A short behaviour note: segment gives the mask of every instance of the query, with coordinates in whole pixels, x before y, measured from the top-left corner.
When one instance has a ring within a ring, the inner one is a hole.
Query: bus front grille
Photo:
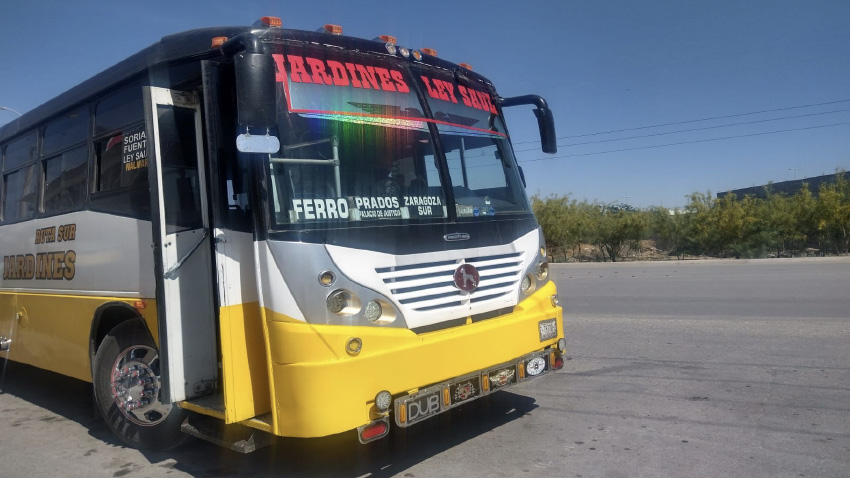
[[[377,268],[376,271],[385,284],[389,287],[395,299],[404,306],[418,312],[446,309],[499,298],[517,292],[522,273],[522,252],[484,256],[390,267]],[[461,264],[471,264],[479,271],[479,286],[472,292],[465,292],[454,286],[454,273]]]

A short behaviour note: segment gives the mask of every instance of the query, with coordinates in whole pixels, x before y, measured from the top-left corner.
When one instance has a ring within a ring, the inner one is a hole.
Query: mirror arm
[[[534,113],[537,119],[541,140],[542,150],[547,153],[556,153],[557,149],[556,138],[553,115],[545,99],[537,95],[525,95],[515,97],[505,98],[499,97],[496,101],[502,108],[521,105],[535,105]]]
[[[509,107],[521,105],[533,105],[539,108],[548,109],[548,105],[545,99],[537,95],[524,95],[520,96],[507,98],[498,97],[497,102],[503,107]]]

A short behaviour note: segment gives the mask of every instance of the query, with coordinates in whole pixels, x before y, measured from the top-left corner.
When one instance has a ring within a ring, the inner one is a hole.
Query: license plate
[[[480,377],[476,376],[454,382],[449,385],[450,401],[451,406],[473,399],[479,396],[481,393]]]
[[[539,322],[539,334],[541,342],[552,339],[557,337],[557,327],[556,318],[544,320]]]
[[[438,390],[415,398],[405,400],[404,402],[407,412],[407,425],[411,424],[428,418],[441,412],[440,401],[440,391]]]

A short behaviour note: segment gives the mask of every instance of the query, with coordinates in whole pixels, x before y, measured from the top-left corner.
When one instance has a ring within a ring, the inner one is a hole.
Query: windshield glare
[[[361,54],[318,48],[277,45],[274,56],[278,67],[279,107],[287,111],[280,116],[281,150],[270,159],[270,197],[275,228],[310,227],[368,227],[378,221],[445,221],[452,206],[458,218],[486,217],[506,213],[524,213],[529,209],[500,119],[484,95],[482,87],[464,89],[447,81],[435,83],[446,91],[456,88],[460,100],[475,92],[477,108],[461,106],[452,110],[428,99],[435,118],[426,117],[415,90],[417,86],[426,91],[420,79],[413,79],[407,62]],[[456,204],[447,204],[428,123],[435,123],[448,164]],[[432,80],[446,77],[420,67],[414,67],[413,76],[428,71]]]

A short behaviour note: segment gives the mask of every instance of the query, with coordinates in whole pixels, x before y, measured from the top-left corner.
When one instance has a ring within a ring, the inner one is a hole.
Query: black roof
[[[220,50],[211,48],[211,40],[215,37],[226,37],[231,38],[243,32],[251,32],[265,41],[285,40],[299,42],[329,45],[352,50],[382,54],[387,54],[384,43],[370,40],[318,32],[273,28],[239,27],[213,27],[178,33],[164,37],[159,41],[37,107],[0,128],[0,143],[23,132],[30,131],[32,127],[80,103],[88,100],[106,89],[119,84],[152,67],[190,58],[221,57]],[[458,65],[439,58],[423,55],[422,63],[451,70],[459,69]],[[490,84],[489,80],[474,72],[463,70],[466,76]]]

